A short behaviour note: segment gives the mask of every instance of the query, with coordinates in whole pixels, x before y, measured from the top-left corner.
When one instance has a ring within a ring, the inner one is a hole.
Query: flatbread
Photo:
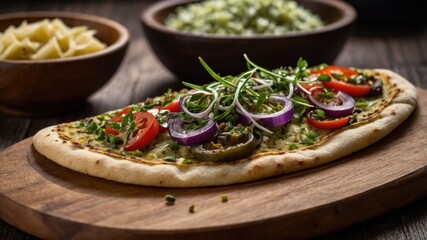
[[[415,87],[401,76],[389,70],[377,69],[375,71],[388,76],[391,83],[396,85],[399,90],[397,94],[376,118],[365,124],[354,127],[346,127],[338,131],[325,141],[311,149],[298,150],[285,153],[278,152],[274,153],[260,154],[255,157],[231,162],[222,162],[211,164],[194,164],[184,165],[161,163],[147,164],[116,157],[76,146],[72,141],[65,140],[59,136],[54,126],[43,129],[36,134],[33,139],[33,144],[37,151],[53,161],[67,168],[86,174],[123,183],[151,186],[170,187],[195,187],[225,185],[251,181],[277,175],[299,171],[317,166],[333,161],[350,154],[378,141],[389,133],[405,120],[415,108],[417,100],[417,95]]]

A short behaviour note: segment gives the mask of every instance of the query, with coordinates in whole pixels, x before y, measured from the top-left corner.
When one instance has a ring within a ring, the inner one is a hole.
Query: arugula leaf
[[[198,58],[202,65],[208,72],[212,77],[223,85],[227,87],[236,88],[237,88],[237,86],[231,82],[228,81],[221,77],[211,69],[205,61],[200,57],[198,57]]]
[[[123,142],[123,146],[126,146],[127,143],[131,134],[135,131],[135,127],[136,127],[135,123],[132,119],[132,123],[131,121],[130,125],[125,134],[125,137]]]
[[[131,122],[133,122],[133,117],[134,119],[133,114],[131,110],[129,113],[124,116],[126,117],[124,117],[120,127],[120,131],[123,132],[125,129],[130,123]]]
[[[298,60],[297,65],[299,71],[303,71],[307,68],[308,64],[306,60],[304,60],[301,56]]]
[[[293,95],[291,98],[294,104],[294,114],[295,114],[300,117],[303,116],[307,109],[308,109],[309,103],[306,99],[302,98],[297,95]]]
[[[256,107],[256,111],[259,112],[260,112],[260,109],[263,104],[267,98],[267,94],[265,92],[261,92],[259,95]]]
[[[117,137],[115,135],[109,134],[106,140],[106,146],[111,148],[115,148],[116,146]]]
[[[197,90],[201,90],[203,91],[205,90],[203,86],[198,85],[187,82],[182,82],[184,86]]]

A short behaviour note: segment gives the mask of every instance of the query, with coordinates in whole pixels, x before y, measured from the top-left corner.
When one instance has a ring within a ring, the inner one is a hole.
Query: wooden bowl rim
[[[99,16],[92,15],[81,13],[73,12],[51,11],[34,11],[30,12],[17,12],[2,14],[0,16],[0,21],[12,19],[22,19],[22,21],[30,17],[51,18],[66,18],[98,23],[109,27],[115,29],[119,34],[119,39],[114,42],[113,44],[109,45],[104,49],[100,51],[92,53],[64,58],[49,59],[35,60],[18,60],[0,59],[0,63],[2,62],[6,63],[23,64],[32,64],[55,63],[71,62],[76,61],[87,59],[96,58],[102,56],[107,55],[113,52],[117,51],[125,46],[129,43],[130,35],[128,29],[121,24],[113,20]]]
[[[246,40],[275,39],[288,38],[301,37],[320,34],[340,29],[353,23],[357,16],[356,10],[349,4],[343,1],[323,0],[311,0],[311,2],[321,5],[326,5],[334,8],[343,13],[341,18],[331,23],[317,29],[306,31],[287,33],[279,35],[255,35],[251,36],[231,35],[200,34],[191,33],[175,30],[167,27],[155,19],[154,17],[158,12],[167,8],[180,6],[195,2],[199,2],[202,0],[169,0],[167,1],[161,1],[151,5],[140,14],[140,21],[146,26],[157,31],[188,38],[200,39],[233,40]]]

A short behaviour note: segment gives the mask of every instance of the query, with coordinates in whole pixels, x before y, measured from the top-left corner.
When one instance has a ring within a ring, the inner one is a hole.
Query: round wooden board
[[[43,238],[56,239],[72,238],[123,239],[127,238],[150,239],[234,239],[238,237],[245,239],[269,239],[302,238],[318,235],[346,227],[404,205],[426,195],[427,191],[427,142],[426,134],[427,120],[427,91],[420,90],[419,107],[401,126],[379,142],[367,148],[331,164],[294,174],[243,184],[220,187],[181,189],[173,188],[160,188],[126,185],[81,174],[62,167],[50,161],[36,152],[31,143],[31,139],[24,140],[0,153],[0,217],[11,224],[27,232]],[[165,194],[173,194],[177,199],[175,205],[166,205],[164,199]],[[221,195],[228,195],[229,202],[221,202]],[[195,213],[188,213],[191,205],[195,205]]]

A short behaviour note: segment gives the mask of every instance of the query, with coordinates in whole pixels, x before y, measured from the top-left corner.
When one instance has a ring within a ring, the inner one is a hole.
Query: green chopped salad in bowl
[[[292,32],[308,31],[324,26],[323,20],[317,15],[294,0],[207,0],[177,7],[174,12],[168,15],[164,22],[166,26],[172,29],[198,34],[237,35],[249,36],[256,35],[275,35]]]
[[[167,0],[154,3],[144,10],[141,15],[141,26],[153,52],[163,65],[182,80],[195,83],[206,82],[210,77],[207,73],[199,68],[198,56],[203,56],[219,74],[237,74],[247,68],[241,61],[242,54],[247,53],[258,63],[269,68],[280,66],[292,65],[302,56],[315,65],[327,62],[333,62],[343,47],[350,33],[351,26],[356,18],[356,12],[350,5],[343,1],[321,0]]]

